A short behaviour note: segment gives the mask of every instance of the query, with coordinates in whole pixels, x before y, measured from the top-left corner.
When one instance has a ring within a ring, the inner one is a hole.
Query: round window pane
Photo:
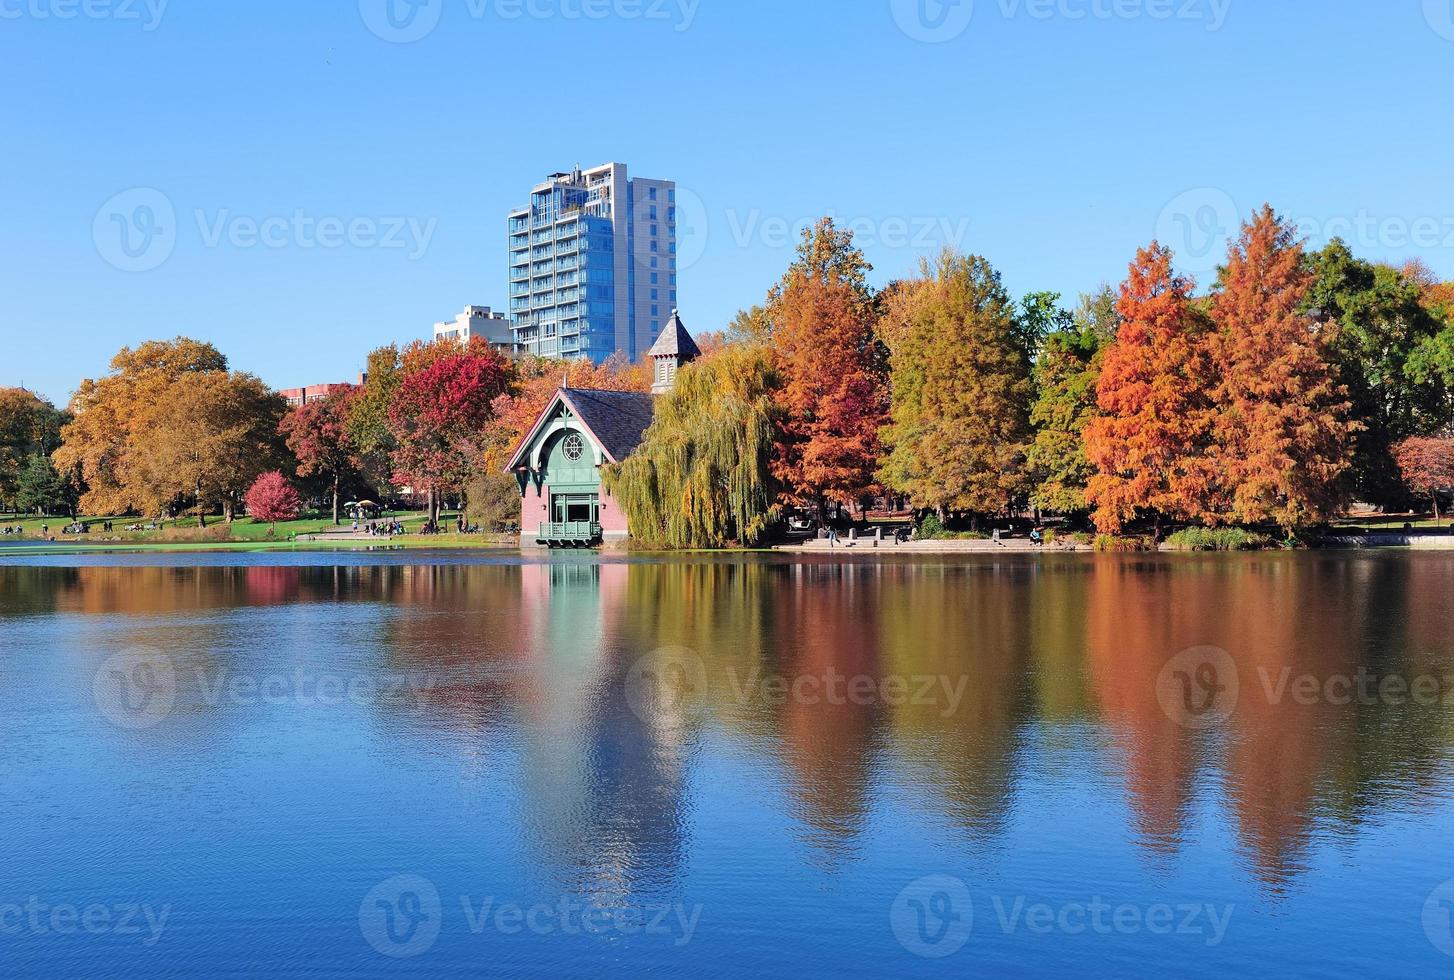
[[[580,461],[584,455],[584,444],[582,439],[579,435],[571,434],[566,437],[563,444],[565,454],[568,460],[573,462]]]

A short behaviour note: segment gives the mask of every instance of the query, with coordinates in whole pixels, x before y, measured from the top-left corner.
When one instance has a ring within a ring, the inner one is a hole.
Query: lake
[[[1454,968],[1454,560],[1438,554],[1355,552],[1216,556],[1047,556],[846,563],[766,557],[525,560],[516,555],[413,553],[0,557],[0,962],[9,976],[354,976],[667,977],[1223,976],[1400,977]]]

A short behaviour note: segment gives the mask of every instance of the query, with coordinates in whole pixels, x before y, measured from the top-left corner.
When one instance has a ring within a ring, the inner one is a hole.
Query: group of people
[[[353,520],[352,529],[355,534],[361,531],[371,536],[383,536],[388,537],[405,535],[405,531],[402,523],[395,519],[381,521],[375,520],[361,526],[358,520]]]

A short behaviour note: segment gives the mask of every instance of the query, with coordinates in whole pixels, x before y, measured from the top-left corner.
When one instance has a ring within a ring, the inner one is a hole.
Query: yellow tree
[[[208,510],[219,509],[230,523],[242,497],[259,475],[277,467],[280,456],[279,424],[287,408],[284,402],[253,375],[211,371],[187,373],[177,378],[138,420],[139,444],[134,451],[133,471],[157,498],[168,502],[179,498],[191,501],[201,528]]]
[[[1023,345],[1017,342],[1015,313],[997,272],[983,258],[946,251],[933,262],[924,261],[920,279],[902,283],[892,292],[880,331],[889,347],[892,395],[891,422],[883,431],[883,439],[891,448],[878,473],[886,486],[908,496],[916,508],[976,514],[1003,511],[1027,486],[1024,463],[1030,432],[1028,415],[1032,389]]]
[[[69,407],[74,420],[61,431],[62,444],[53,455],[56,466],[63,472],[78,472],[87,488],[79,503],[83,512],[91,514],[157,513],[165,502],[137,469],[137,452],[145,443],[141,417],[155,409],[167,388],[185,373],[226,371],[227,361],[212,345],[181,337],[171,341],[149,341],[134,349],[124,348],[111,360],[111,372],[103,378],[83,381]]]

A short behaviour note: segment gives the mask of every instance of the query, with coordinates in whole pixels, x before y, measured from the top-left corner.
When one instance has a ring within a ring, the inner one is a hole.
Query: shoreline
[[[254,540],[181,542],[126,541],[86,543],[65,540],[0,542],[0,562],[10,558],[118,554],[257,553],[349,553],[427,551],[509,553],[548,557],[558,552],[523,545],[515,540],[465,540],[456,536],[387,538],[329,536],[321,540],[309,536],[290,541],[258,541]],[[927,540],[900,544],[867,538],[830,545],[824,540],[751,549],[692,550],[679,552],[620,549],[560,550],[561,555],[657,556],[770,554],[857,559],[879,559],[973,555],[1047,556],[1081,554],[1166,554],[1273,553],[1289,549],[1256,549],[1240,552],[1198,551],[1162,546],[1155,551],[1098,552],[1091,544],[1067,543],[1036,545],[1024,539]],[[1392,533],[1361,536],[1343,536],[1326,539],[1315,551],[1454,551],[1454,536]]]

